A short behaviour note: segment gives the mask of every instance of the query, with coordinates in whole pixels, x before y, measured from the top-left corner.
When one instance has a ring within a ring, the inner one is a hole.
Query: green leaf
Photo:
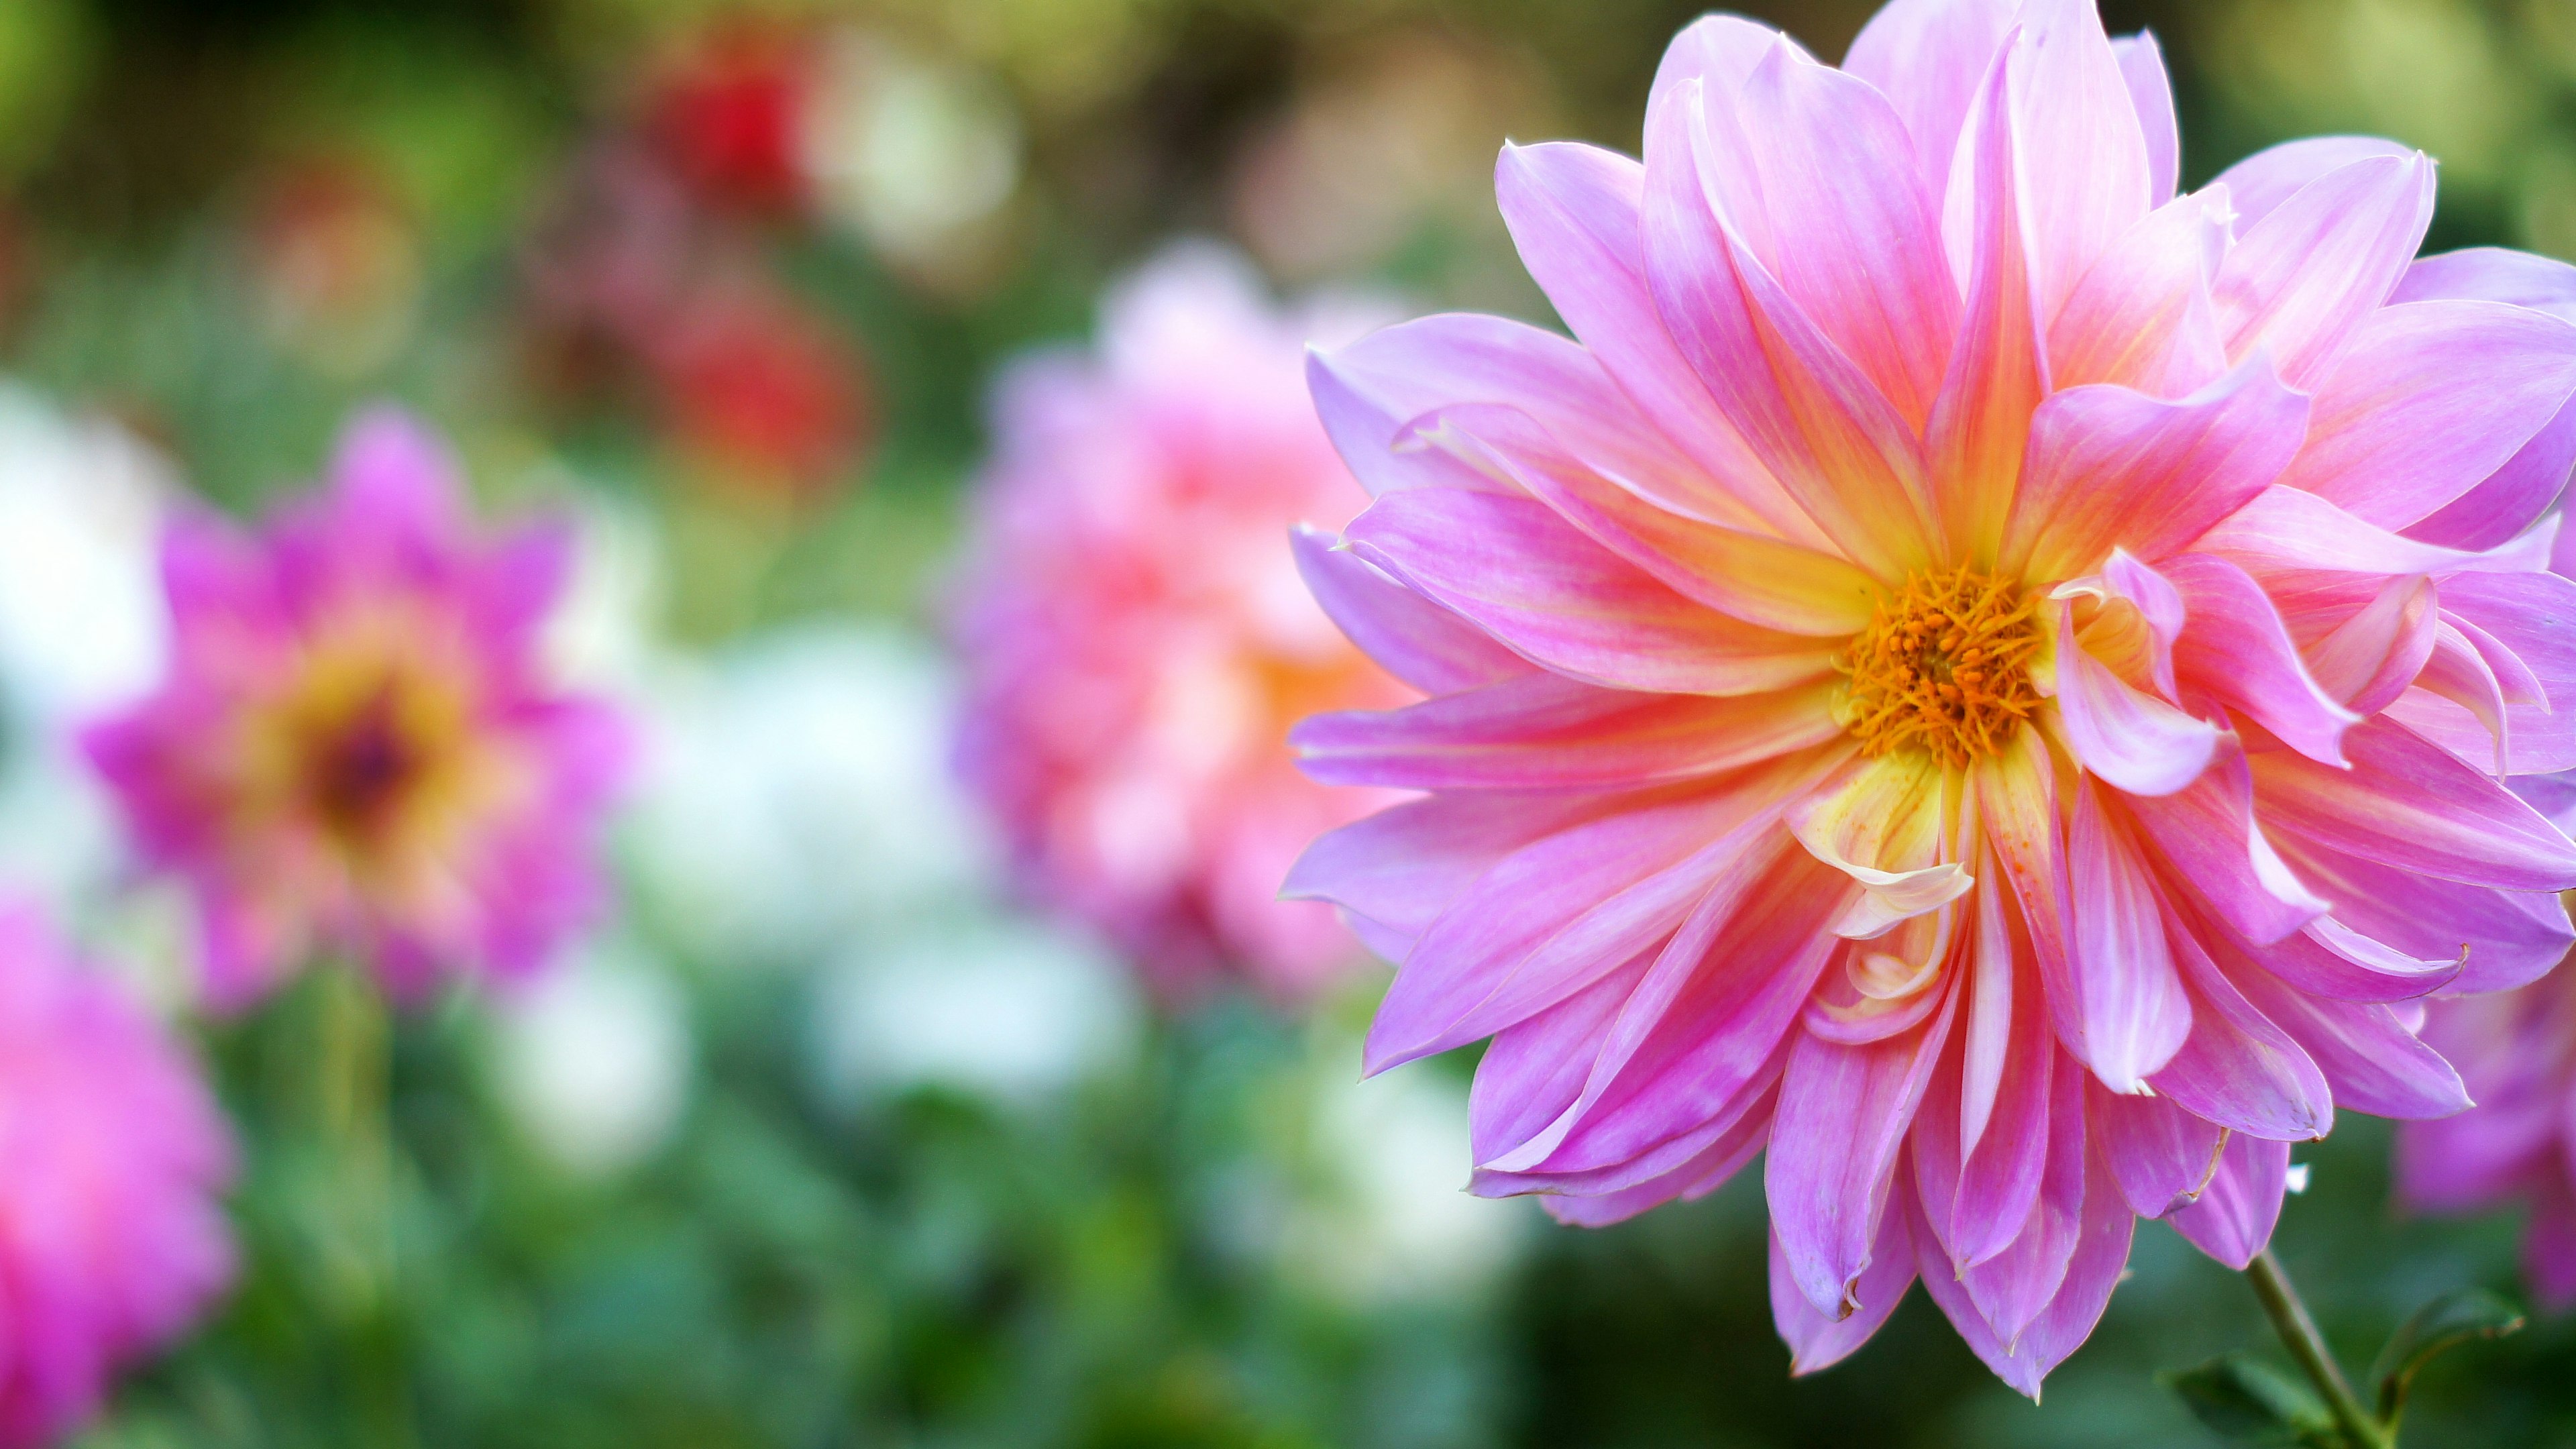
[[[2474,1340],[2498,1338],[2522,1328],[2524,1317],[2498,1296],[2479,1288],[2449,1293],[2424,1305],[2398,1328],[2376,1358],[2370,1374],[2378,1385],[2377,1406],[2381,1420],[2394,1424],[2401,1413],[2413,1379],[2426,1362],[2451,1347]]]
[[[2232,1442],[2266,1445],[2306,1446],[2310,1449],[2346,1449],[2328,1410],[2309,1389],[2257,1359],[2241,1354],[2229,1354],[2189,1369],[2162,1373],[2158,1379],[2183,1400],[2204,1426]]]

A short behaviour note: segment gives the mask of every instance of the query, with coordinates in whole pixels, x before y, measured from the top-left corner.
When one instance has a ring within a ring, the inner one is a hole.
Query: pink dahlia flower
[[[1561,1219],[1598,1224],[1713,1188],[1765,1149],[1776,1321],[1804,1371],[1851,1353],[1917,1278],[1988,1365],[2025,1393],[2090,1333],[2144,1214],[2239,1266],[2268,1240],[2294,1142],[2324,1135],[2337,1108],[2427,1118],[2463,1108],[2462,1084],[2397,1002],[2527,982],[2566,951],[2576,844],[2496,778],[2576,764],[2576,587],[2546,570],[2570,443],[2554,420],[2576,387],[2576,327],[2524,305],[2519,257],[2412,258],[2433,209],[2433,165],[2403,146],[2346,137],[2282,145],[2177,198],[2174,112],[2153,41],[2109,39],[2085,0],[1897,0],[1833,69],[1760,24],[1712,16],[1677,37],[1652,88],[1643,164],[1580,144],[1506,148],[1497,189],[1522,257],[1576,340],[1487,317],[1437,316],[1390,328],[1313,364],[1323,419],[1376,500],[1315,563],[1323,603],[1380,662],[1436,697],[1404,709],[1309,719],[1295,741],[1320,780],[1428,793],[1318,841],[1290,890],[1337,902],[1402,956],[1368,1045],[1372,1071],[1491,1036],[1474,1088],[1476,1191],[1542,1194]]]
[[[1358,331],[1321,306],[1308,316],[1276,313],[1242,264],[1212,249],[1183,249],[1156,262],[1108,299],[1097,355],[1039,355],[1004,377],[994,406],[995,455],[982,482],[955,631],[966,666],[960,770],[1002,823],[1022,882],[1035,896],[1100,928],[1168,995],[1182,995],[1236,969],[1276,997],[1295,999],[1356,958],[1355,944],[1327,907],[1276,900],[1278,882],[1307,839],[1363,815],[1380,801],[1322,789],[1299,775],[1284,739],[1291,721],[1316,709],[1388,706],[1412,697],[1342,639],[1302,586],[1285,537],[1301,521],[1336,529],[1367,501],[1317,423],[1300,374],[1308,341]]]
[[[403,415],[384,410],[360,417],[345,434],[326,492],[289,508],[254,536],[209,516],[180,516],[165,529],[161,570],[173,620],[172,662],[158,690],[123,714],[92,727],[83,743],[117,797],[144,860],[185,880],[198,906],[207,987],[219,1005],[242,1005],[318,952],[348,952],[366,961],[397,994],[417,995],[445,971],[526,974],[601,906],[600,825],[629,753],[622,719],[602,702],[555,690],[539,657],[539,630],[565,584],[570,535],[549,525],[484,540],[471,528],[452,460]]]
[[[0,1162],[0,1284],[0,1449],[49,1444],[69,1435],[96,1411],[112,1373],[186,1329],[232,1276],[232,1247],[218,1198],[232,1176],[232,1144],[225,1122],[185,1053],[99,972],[76,960],[32,909],[0,906]]]

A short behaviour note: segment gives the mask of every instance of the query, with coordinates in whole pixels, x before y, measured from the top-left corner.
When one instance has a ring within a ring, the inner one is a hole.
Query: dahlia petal
[[[2341,735],[2362,716],[2345,707],[2311,674],[2273,603],[2258,583],[2232,563],[2210,554],[2185,553],[2166,560],[2160,570],[2181,596],[2187,623],[2175,642],[2175,672],[2183,680],[2250,716],[2283,742],[2321,763],[2341,765]]]
[[[1814,857],[1846,875],[1861,888],[1861,896],[1835,927],[1835,935],[1866,940],[1881,935],[1902,921],[1952,902],[1972,889],[1975,882],[1957,862],[1940,862],[1944,772],[1938,763],[1925,755],[1891,755],[1861,762],[1789,807],[1783,818],[1800,844]]]
[[[1740,1107],[1771,1070],[1835,943],[1823,928],[1846,904],[1839,878],[1788,843],[1784,833],[1777,847],[1744,856],[1694,908],[1620,1012],[1603,1044],[1581,1098],[1544,1134],[1483,1166],[1506,1172],[1579,1172],[1620,1164]],[[1723,934],[1725,950],[1712,949]]]
[[[2214,1124],[2199,1119],[2164,1097],[2114,1094],[2094,1083],[2088,1090],[2088,1111],[2124,1203],[2138,1216],[2163,1217],[2192,1201],[2206,1189],[2219,1165],[2227,1134]]]
[[[1649,103],[1690,81],[1701,81],[1709,90],[1730,95],[1743,88],[1757,67],[1775,47],[1785,46],[1798,57],[1807,55],[1795,40],[1776,28],[1737,15],[1716,13],[1701,16],[1675,35],[1663,53],[1649,91]]]
[[[214,628],[252,634],[267,632],[281,616],[282,606],[274,576],[258,548],[246,534],[210,510],[183,505],[172,508],[162,523],[158,556],[160,581],[181,656],[189,654],[188,637]]]
[[[1471,793],[1433,796],[1396,805],[1318,837],[1295,862],[1279,892],[1285,900],[1326,900],[1382,926],[1402,942],[1404,949],[1387,954],[1399,963],[1415,939],[1449,903],[1508,854],[1540,838],[1617,808],[1616,801],[1570,794],[1532,796]]]
[[[1373,1073],[1483,1037],[1554,1004],[1669,935],[1746,845],[1741,836],[1770,828],[1779,792],[1758,787],[1625,811],[1541,838],[1503,858],[1456,897],[1427,927],[1387,992],[1369,1034],[1364,1067]],[[1589,953],[1544,950],[1570,932],[1600,949]]]
[[[2152,885],[2123,826],[2106,814],[2092,782],[2078,780],[2066,853],[2072,910],[2072,966],[2082,1024],[2081,1054],[2103,1084],[2116,1092],[2138,1093],[2148,1076],[2166,1065],[2191,1033],[2193,1011],[2174,962],[2163,917]]]
[[[2260,816],[2273,830],[2443,880],[2516,891],[2554,891],[2576,886],[2576,843],[2500,785],[2402,726],[2375,717],[2351,729],[2344,743],[2353,768],[2341,772],[2284,751],[2265,752],[2252,760]]]
[[[2426,301],[2383,306],[2363,319],[2317,391],[2307,444],[2279,481],[2323,496],[2365,522],[2393,530],[2413,525],[2459,497],[2513,457],[2576,393],[2576,326],[2533,310],[2483,301]]]
[[[1531,666],[1483,631],[1402,586],[1349,551],[1336,547],[1336,536],[1301,524],[1291,531],[1291,545],[1299,573],[1325,614],[1363,652],[1402,681],[1433,695],[1471,689],[1529,672]]]
[[[2329,903],[2310,890],[2278,855],[2263,834],[2256,816],[2251,776],[2242,752],[2233,748],[2184,790],[2160,797],[2132,797],[2125,802],[2160,864],[2190,889],[2233,930],[2251,942],[2269,944],[2291,935],[2329,909]]]
[[[1957,142],[1977,91],[2011,28],[2017,6],[2012,0],[1894,0],[1879,9],[1850,44],[1842,69],[1876,86],[1894,106],[1908,129],[1929,197],[1945,197]]]
[[[2529,981],[2552,969],[2576,941],[2565,909],[2554,895],[2529,891],[2484,889],[2428,877],[2400,864],[2306,840],[2286,838],[2281,842],[2294,867],[2320,894],[2335,902],[2334,913],[2344,925],[2413,959],[2456,962],[2463,953],[2468,958],[2455,979],[2438,984],[2464,994],[2503,990]],[[2344,999],[2395,1000],[2422,994],[2418,992],[2360,997],[2335,991],[2321,993]]]
[[[2196,1200],[2170,1214],[2167,1220],[2184,1238],[2227,1267],[2243,1271],[2270,1240],[2286,1191],[2290,1144],[2231,1133],[2209,1185]]]
[[[1975,199],[1966,308],[1926,435],[1939,517],[1954,549],[1976,557],[1992,556],[2006,526],[2034,411],[2051,388],[2026,237],[2010,108],[2004,99],[2009,68],[1998,60],[1986,84],[1985,97],[1972,113],[1970,135],[1960,154]]]
[[[2463,576],[2444,582],[2441,592],[2442,614],[2476,644],[2482,656],[2513,681],[2506,693],[2511,731],[2511,768],[2516,775],[2548,773],[2576,766],[2576,648],[2576,583],[2556,573]],[[2535,684],[2543,698],[2539,703],[2524,697]]]
[[[2084,1110],[2085,1080],[2079,1065],[2064,1059],[2051,1067],[2051,1103],[2041,1188],[2017,1233],[2000,1251],[1963,1269],[1959,1276],[1973,1305],[2008,1352],[2054,1297],[2061,1286],[2081,1234],[2088,1148]]]
[[[2244,229],[2215,276],[2211,292],[2231,358],[2242,359],[2261,349],[2270,351],[2282,378],[2294,387],[2309,388],[2325,377],[2353,332],[2386,300],[2422,240],[2433,210],[2433,169],[2426,157],[2411,154],[2361,159],[2318,177]]]
[[[1647,282],[1640,216],[1647,172],[1636,160],[1590,146],[1553,143],[1504,148],[1495,172],[1498,205],[1529,273],[1588,352],[1668,439],[1694,460],[1710,487],[1686,494],[1707,499],[1692,511],[1723,522],[1748,511],[1786,538],[1820,542],[1822,537],[1746,443],[1664,328]]]
[[[1472,1161],[1481,1162],[1500,1157],[1548,1128],[1579,1098],[1605,1035],[1658,953],[1650,949],[1615,967],[1559,1001],[1496,1033],[1476,1066],[1469,1097]]]
[[[2458,1072],[2436,1051],[2409,1032],[2386,1003],[2329,1000],[2306,993],[2264,971],[2254,969],[2230,975],[2251,1004],[2296,1041],[2328,1081],[2336,1103],[2359,1112],[2402,1120],[2446,1117],[2472,1104]]]
[[[2003,555],[2006,568],[2026,567],[2038,579],[2065,578],[2093,571],[2115,545],[2152,562],[2191,545],[2212,527],[2260,497],[2296,453],[2307,423],[2308,400],[2286,388],[2259,358],[2178,403],[2105,384],[2066,389],[2049,398],[2034,415],[2023,486],[2016,497]]]
[[[1557,1203],[1613,1197],[1634,1201],[1647,1193],[1660,1192],[1664,1198],[1713,1189],[1767,1145],[1780,1074],[1788,1055],[1788,1041],[1784,1038],[1761,1069],[1728,1100],[1713,1107],[1705,1118],[1624,1158],[1605,1159],[1603,1166],[1571,1170],[1518,1172],[1479,1166],[1471,1177],[1470,1192],[1487,1198],[1542,1194]]]
[[[2353,163],[2376,158],[2404,159],[2414,156],[2414,149],[2390,140],[2364,136],[2316,136],[2280,143],[2241,160],[2220,173],[2211,184],[2225,187],[2232,200],[2238,235],[2244,234],[2308,184]]]
[[[327,474],[332,480],[332,498],[349,520],[389,539],[424,542],[447,538],[461,525],[462,474],[453,455],[438,438],[402,409],[379,405],[361,412],[342,432]]]
[[[2005,879],[2009,881],[2031,940],[2056,1034],[2063,1040],[2080,1040],[2084,1021],[2077,1010],[2070,924],[2063,914],[2070,896],[2064,837],[2056,787],[2056,773],[2037,728],[2026,725],[1996,755],[1978,764],[1971,777],[1980,824]]]
[[[2152,32],[2144,31],[2112,40],[2112,48],[2138,117],[2147,149],[2150,204],[2161,207],[2174,197],[2178,183],[2180,156],[2179,130],[2171,84],[2158,43]]]
[[[2169,935],[2191,1004],[2192,1029],[2179,1052],[2150,1079],[2154,1088],[2190,1114],[2232,1131],[2272,1140],[2320,1139],[2331,1129],[2334,1102],[2327,1080],[2294,1039],[2252,1005],[2210,960],[2190,932],[2176,923]]]
[[[2081,1234],[2055,1297],[2015,1344],[2005,1345],[1977,1309],[1964,1288],[1935,1261],[1920,1262],[1924,1286],[1974,1353],[2010,1387],[2036,1400],[2044,1377],[2083,1343],[2098,1322],[2126,1266],[2135,1221],[2113,1183],[2100,1150],[2088,1151]],[[1919,1261],[1929,1235],[1913,1222]]]
[[[2151,165],[2143,125],[2093,0],[2024,0],[2020,18],[2022,34],[2015,59],[2015,129],[2029,191],[2022,202],[2034,248],[2032,269],[2043,321],[2053,316],[2088,268],[2151,207]]]
[[[2493,548],[2528,530],[2562,496],[2572,467],[2576,467],[2576,402],[2565,406],[2501,467],[2457,498],[2406,530],[2409,536],[2431,543],[2472,551]]]
[[[1346,528],[1345,539],[1360,556],[1434,602],[1464,617],[1542,667],[1614,688],[1715,695],[1746,694],[1812,680],[1829,673],[1828,653],[1817,641],[1731,621],[1691,602],[1594,543],[1537,500],[1442,489],[1420,489],[1384,495]]]
[[[2225,243],[2228,215],[2223,205],[2205,191],[2164,203],[2122,234],[2085,275],[2049,324],[2047,340],[2050,375],[2059,389],[2099,383],[2118,384],[2157,398],[2183,398],[2217,381],[2230,370],[2209,292],[2210,259]]]
[[[2434,650],[2439,624],[2438,596],[2431,579],[2418,575],[2389,578],[2371,602],[2332,629],[2305,652],[2311,674],[2330,695],[2345,700],[2353,713],[2368,716],[2383,710],[2409,687]]]
[[[2509,774],[2510,746],[2504,690],[2491,666],[2462,632],[2446,619],[2437,624],[2433,649],[2413,688],[2391,705],[2388,714],[2473,764],[2492,760],[2493,774]],[[2449,712],[2426,708],[2423,715],[2409,713],[2406,707],[2411,701],[2422,707],[2432,702],[2421,699],[2426,694],[2452,703],[2472,716],[2476,727],[2468,732],[2442,728],[2438,722]],[[2535,761],[2534,769],[2550,768]],[[2428,729],[2426,715],[2435,724]]]
[[[1701,91],[1687,83],[1650,114],[1643,218],[1646,273],[1663,324],[1737,431],[1798,506],[1845,555],[1882,578],[1896,580],[1925,563],[1922,467],[1909,426],[1808,321],[1724,224],[1701,177],[1711,155]]]
[[[1906,1134],[1946,1041],[1957,994],[1945,987],[1949,998],[1931,1020],[1913,1032],[1862,1046],[1840,1046],[1803,1033],[1793,1045],[1782,1083],[1764,1177],[1774,1230],[1794,1286],[1818,1312],[1841,1318],[1864,1306],[1857,1293],[1872,1256]]]
[[[2180,697],[2173,659],[2173,646],[2188,620],[2184,597],[2161,571],[2139,561],[2124,549],[2115,547],[2097,579],[2102,598],[2122,601],[2134,607],[2145,628],[2144,650],[2148,675],[2156,691],[2168,699]],[[2083,581],[2070,581],[2060,589],[2082,591]]]
[[[2298,488],[2269,486],[2202,536],[2199,549],[2230,558],[2259,580],[2298,570],[2394,575],[2427,574],[2442,577],[2466,573],[2526,573],[2545,567],[2555,535],[2554,519],[2504,545],[2480,552],[2451,549],[2411,539],[2360,520],[2326,499]]]
[[[1684,596],[1741,621],[1792,634],[1844,638],[1867,626],[1874,586],[1869,576],[1837,557],[1770,536],[1703,522],[1670,511],[1572,458],[1531,416],[1508,406],[1470,405],[1442,410],[1425,421],[1434,433],[1471,448],[1488,466],[1547,504],[1590,538]]]
[[[1832,1366],[1862,1346],[1886,1321],[1916,1279],[1917,1254],[1907,1224],[1908,1214],[1899,1207],[1881,1213],[1878,1233],[1867,1255],[1868,1266],[1851,1289],[1856,1308],[1838,1316],[1819,1312],[1798,1287],[1778,1232],[1770,1234],[1768,1257],[1771,1301],[1777,1330],[1792,1352],[1791,1373],[1802,1376]]]
[[[1693,1156],[1669,1171],[1633,1185],[1598,1193],[1554,1192],[1541,1197],[1542,1207],[1560,1224],[1588,1227],[1609,1226],[1671,1201],[1699,1199],[1720,1188],[1756,1156],[1767,1142],[1771,1113],[1767,1101],[1747,1113]],[[1475,1190],[1481,1194],[1497,1175],[1481,1174]]]
[[[1984,1261],[2009,1245],[2014,1225],[2025,1221],[2040,1187],[2050,1135],[2046,1129],[2052,1065],[2059,1057],[2035,969],[2009,959],[1993,961],[1983,923],[1962,1061],[1959,1141],[1965,1155],[1959,1166],[1945,1241],[1961,1266]],[[2000,891],[1990,890],[1981,896],[1981,907],[2001,916]],[[1938,1203],[1927,1195],[1927,1213]],[[2005,929],[1999,918],[1991,929]]]
[[[1737,112],[1759,172],[1770,230],[1769,260],[1782,292],[1912,427],[1920,428],[1942,383],[1960,307],[1942,247],[1935,201],[1923,190],[1920,167],[1905,125],[1889,102],[1867,82],[1776,44],[1746,82]]]
[[[2086,771],[2131,795],[2168,795],[2196,779],[2215,757],[2220,729],[2128,684],[2077,644],[2071,610],[2061,611],[2057,653],[2058,705],[2067,741]]]
[[[2392,293],[2391,303],[2443,300],[2484,300],[2540,310],[2569,321],[2576,321],[2576,267],[2556,259],[2501,247],[2473,247],[2415,259]]]
[[[1536,673],[1390,711],[1349,711],[1310,716],[1292,729],[1289,741],[1306,776],[1324,783],[1436,790],[1616,790],[1706,777],[1836,740],[1844,734],[1831,715],[1833,688],[1827,681],[1775,693],[1713,697],[1608,691],[1555,675]]]
[[[461,604],[484,646],[499,651],[525,648],[547,619],[570,581],[577,540],[568,521],[542,520],[512,530],[495,541],[481,557],[468,562],[458,583]]]

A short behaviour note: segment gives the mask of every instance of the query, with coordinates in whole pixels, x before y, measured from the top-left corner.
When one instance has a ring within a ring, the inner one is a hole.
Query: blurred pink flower
[[[1375,658],[1437,697],[1406,709],[1310,719],[1295,740],[1317,779],[1429,794],[1318,841],[1290,885],[1360,916],[1402,961],[1368,1045],[1372,1072],[1491,1036],[1474,1091],[1475,1191],[1542,1194],[1561,1219],[1600,1224],[1713,1189],[1765,1149],[1775,1318],[1803,1373],[1856,1350],[1918,1277],[1976,1353],[2025,1394],[2090,1334],[2146,1214],[2238,1267],[2269,1240],[2296,1141],[2324,1136],[2338,1107],[2419,1119],[2465,1107],[2460,1080],[2392,1002],[2526,983],[2567,950],[2576,843],[2495,778],[2576,766],[2576,587],[2546,570],[2569,444],[2555,420],[2576,388],[2576,328],[2526,305],[2526,257],[2484,252],[2411,263],[2433,209],[2432,163],[2392,142],[2340,137],[2274,147],[2179,199],[2173,103],[2153,40],[2107,38],[2089,0],[1896,0],[1832,69],[1753,21],[1711,16],[1675,39],[1649,96],[1644,164],[1581,144],[1505,148],[1497,191],[1522,257],[1578,340],[1488,317],[1432,316],[1318,358],[1311,380],[1328,429],[1376,499],[1314,563],[1319,598]]]
[[[287,508],[255,536],[205,515],[177,517],[164,533],[161,570],[173,620],[173,659],[162,685],[128,712],[91,727],[83,744],[117,797],[143,859],[189,885],[199,908],[207,989],[220,1006],[241,1006],[320,952],[354,953],[397,995],[418,996],[443,972],[529,973],[602,905],[600,824],[630,753],[624,721],[603,702],[554,690],[538,657],[538,632],[563,587],[571,543],[564,529],[537,525],[485,541],[472,529],[453,462],[432,438],[399,412],[364,414],[345,433],[326,492]]]
[[[1279,882],[1304,840],[1379,803],[1302,780],[1284,742],[1289,721],[1313,709],[1391,703],[1411,697],[1343,641],[1303,591],[1288,540],[1298,522],[1338,528],[1365,500],[1317,424],[1299,374],[1307,341],[1357,328],[1327,314],[1279,315],[1240,262],[1209,247],[1165,255],[1108,299],[1097,354],[1035,356],[1003,378],[994,408],[995,452],[983,479],[954,629],[968,671],[959,756],[962,774],[1001,819],[1023,882],[1033,894],[1103,930],[1168,997],[1186,995],[1234,969],[1278,999],[1301,998],[1358,955],[1329,908],[1276,900]]]
[[[2475,1106],[2451,1118],[2403,1124],[2397,1140],[2396,1183],[2400,1200],[2414,1211],[2464,1213],[2493,1209],[2519,1199],[2530,1211],[2523,1242],[2524,1267],[2536,1297],[2554,1311],[2576,1306],[2576,1106],[2576,971],[2562,967],[2540,982],[2510,993],[2431,1003],[2422,1037],[2456,1064]]]
[[[187,1055],[108,979],[73,955],[32,908],[0,905],[0,1158],[9,1164],[0,1186],[0,1343],[0,1449],[50,1444],[72,1434],[97,1410],[112,1374],[185,1330],[233,1276],[233,1248],[218,1198],[233,1174],[229,1129]]]

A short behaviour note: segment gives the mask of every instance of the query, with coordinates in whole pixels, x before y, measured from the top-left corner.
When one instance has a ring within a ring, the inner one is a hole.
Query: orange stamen
[[[2036,604],[2007,579],[1965,566],[1919,573],[1875,606],[1872,619],[1837,666],[1850,678],[1842,719],[1868,757],[1909,748],[1924,749],[1947,766],[1962,767],[1998,752],[2040,703],[2027,669],[2041,642],[2033,621]]]

